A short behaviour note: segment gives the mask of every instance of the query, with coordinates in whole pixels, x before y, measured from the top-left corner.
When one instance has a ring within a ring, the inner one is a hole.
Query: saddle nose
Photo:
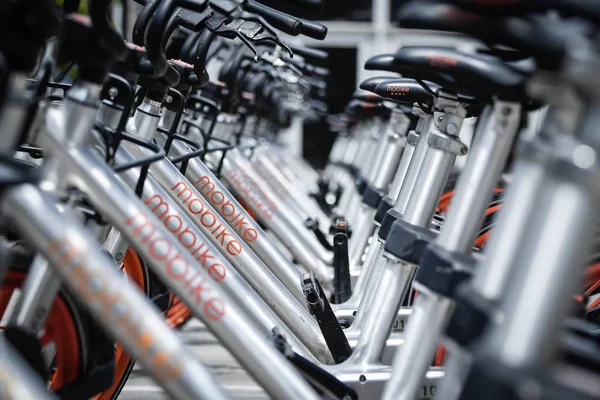
[[[373,93],[369,91],[359,90],[358,90],[353,93],[353,99],[354,99],[367,103],[378,103],[382,101],[382,98]]]
[[[395,72],[394,66],[394,62],[395,54],[382,54],[371,57],[367,60],[365,64],[365,70],[379,70],[386,71]]]
[[[384,76],[380,76],[378,77],[372,77],[367,79],[360,83],[359,87],[364,90],[371,91],[369,92],[374,92],[376,86],[383,81],[391,79],[394,79],[394,77]]]

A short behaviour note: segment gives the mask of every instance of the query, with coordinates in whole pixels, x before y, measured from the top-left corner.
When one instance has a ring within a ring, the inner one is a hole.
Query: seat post
[[[358,152],[359,160],[359,178],[362,186],[361,191],[356,193],[356,195],[348,205],[348,208],[345,215],[345,219],[351,223],[357,219],[357,215],[359,211],[362,196],[364,193],[364,189],[368,183],[368,178],[374,169],[374,161],[377,155],[379,139],[382,135],[378,131],[377,127],[380,126],[381,122],[379,118],[369,123],[364,133],[364,140]]]
[[[475,135],[470,154],[466,164],[459,177],[452,203],[449,209],[442,229],[436,242],[446,250],[451,252],[470,253],[470,251],[484,216],[484,212],[492,195],[494,187],[497,183],[504,168],[518,131],[521,114],[521,107],[520,103],[495,100],[491,111],[492,115],[481,124],[480,130]]]
[[[423,130],[428,120],[431,116],[425,112],[420,107],[416,106],[412,109],[412,114],[418,117],[419,119],[415,130],[410,131],[407,136],[407,142],[399,165],[391,185],[388,195],[394,202],[396,202],[405,179],[416,147],[419,140],[420,134]]]
[[[365,316],[369,309],[376,292],[379,286],[378,284],[383,268],[383,263],[380,263],[383,248],[384,238],[379,235],[379,231],[382,221],[375,220],[375,224],[376,228],[364,262],[361,274],[357,280],[355,288],[349,302],[357,306],[356,315],[353,324],[349,330],[360,330]],[[415,106],[411,112],[420,118],[415,129],[408,133],[406,146],[403,152],[394,181],[391,186],[396,185],[401,186],[411,162],[415,148],[423,133],[432,117],[431,115],[426,113],[419,107]]]
[[[382,259],[383,251],[383,246],[387,236],[388,229],[382,230],[380,226],[376,233],[376,241],[372,243],[366,258],[364,268],[365,272],[370,271],[368,280],[367,278],[364,294],[360,300],[355,320],[355,327],[362,326],[365,317],[369,311],[376,295],[380,291],[381,276],[383,272],[385,263]],[[399,196],[405,193],[406,198],[409,198],[413,186],[427,148],[427,139],[429,136],[433,122],[433,116],[424,113],[418,124],[417,129],[421,128],[421,132],[409,133],[409,138],[414,144],[414,148],[412,151],[404,152],[400,164],[399,169],[406,168],[403,179],[397,179],[403,182],[395,182],[402,187],[399,192]],[[388,211],[380,225],[384,225],[395,218],[400,217],[398,212],[400,197],[394,204],[394,208]]]
[[[356,219],[353,223],[354,236],[351,240],[352,250],[350,254],[350,266],[358,266],[373,232],[374,226],[372,222],[380,200],[387,189],[398,167],[406,141],[406,136],[410,121],[408,117],[399,109],[394,109],[392,113],[386,131],[382,136],[378,146],[377,153],[373,161],[373,167],[370,174],[367,178],[367,187],[363,196]]]
[[[426,143],[427,147],[423,155],[423,160],[416,174],[413,188],[404,210],[400,209],[404,221],[417,226],[427,227],[430,223],[448,176],[452,168],[457,155],[465,155],[469,149],[458,138],[466,114],[466,110],[453,95],[442,92],[437,95],[434,106],[438,111],[434,112],[432,128]]]
[[[486,113],[475,137],[468,160],[459,178],[445,222],[438,237],[427,249],[423,255],[414,285],[419,294],[414,304],[411,319],[406,332],[406,344],[401,352],[397,354],[393,364],[393,374],[385,389],[384,399],[414,399],[421,388],[421,382],[427,371],[451,314],[454,303],[450,293],[430,287],[429,280],[434,279],[439,282],[452,273],[450,269],[444,269],[443,276],[436,276],[440,265],[439,261],[444,260],[446,264],[462,270],[463,266],[458,260],[462,255],[468,256],[495,185],[502,171],[507,159],[519,126],[521,104],[496,100],[490,113]]]
[[[365,318],[356,349],[363,357],[362,362],[373,363],[379,362],[399,309],[411,283],[416,266],[412,259],[404,260],[401,254],[395,252],[397,241],[406,242],[403,236],[407,233],[396,226],[398,222],[416,229],[428,231],[435,209],[456,155],[466,153],[466,146],[457,138],[467,111],[452,94],[440,91],[434,103],[435,110],[429,135],[424,131],[418,146],[424,143],[426,147],[423,157],[423,163],[418,168],[415,186],[405,212],[401,219],[394,222],[387,239],[383,254],[383,259],[375,261],[383,264],[383,270],[368,313]],[[412,163],[408,174],[412,172],[413,167]],[[429,136],[425,143],[422,138]]]

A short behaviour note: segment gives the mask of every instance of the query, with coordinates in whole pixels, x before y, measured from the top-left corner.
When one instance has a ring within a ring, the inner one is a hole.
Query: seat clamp
[[[452,153],[458,155],[466,155],[468,152],[468,147],[457,138],[451,135],[445,134],[434,129],[430,134],[428,141],[429,146],[433,148],[441,150],[445,152]]]
[[[411,145],[416,147],[418,143],[419,137],[420,136],[418,132],[416,130],[412,130],[408,132],[407,137],[407,143]]]

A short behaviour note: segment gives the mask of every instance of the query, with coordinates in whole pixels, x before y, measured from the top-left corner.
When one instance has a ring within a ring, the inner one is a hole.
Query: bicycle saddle
[[[357,90],[353,93],[352,98],[366,103],[371,103],[376,104],[381,102],[382,98],[368,91],[360,90],[361,89]]]
[[[414,1],[402,7],[395,16],[401,27],[408,28],[440,30],[457,32],[470,35],[483,41],[491,47],[485,52],[501,58],[506,61],[512,61],[525,58],[530,55],[536,59],[540,68],[555,68],[560,64],[564,57],[568,42],[556,27],[556,23],[545,18],[507,18],[494,15],[482,15],[452,5],[439,2],[426,0],[427,1]],[[494,47],[499,44],[506,46],[519,51],[501,50]]]
[[[434,99],[431,91],[426,90],[423,86],[413,79],[403,78],[393,78],[395,79],[383,80],[374,88],[373,92],[387,100],[390,100],[396,102],[412,104],[415,103],[432,104]],[[430,89],[435,93],[439,88],[439,86],[430,82],[426,82]]]
[[[386,80],[393,79],[396,77],[384,76],[380,76],[378,77],[372,77],[367,79],[360,83],[359,88],[365,90],[372,92],[374,92],[375,87],[380,83]]]
[[[349,102],[346,106],[344,110],[345,113],[355,117],[364,118],[376,117],[388,115],[390,111],[389,109],[381,104],[376,104],[362,101],[354,99]]]
[[[524,87],[526,75],[507,65],[500,60],[489,56],[477,55],[469,55],[450,49],[423,47],[408,47],[400,50],[394,55],[377,56],[368,60],[365,65],[366,69],[383,68],[401,74],[406,77],[431,80],[447,90],[476,97],[480,99],[488,99],[495,96],[504,100],[514,100],[519,101],[525,98]]]
[[[545,13],[553,10],[558,12],[565,17],[579,17],[596,23],[600,23],[600,2],[593,0],[496,0],[492,1],[470,0],[448,0],[449,2],[480,12],[496,15],[521,15],[525,13]]]
[[[400,74],[408,78],[410,78],[433,81],[448,90],[456,92],[463,91],[465,87],[460,87],[460,84],[451,76],[441,72],[429,71],[422,69],[413,70],[410,65],[402,65],[395,62],[395,54],[381,54],[370,58],[369,58],[365,64],[365,70],[378,70],[387,71]],[[370,85],[373,90],[377,83],[378,85],[380,81],[376,83],[371,81]],[[389,77],[385,77],[385,79],[389,79]]]

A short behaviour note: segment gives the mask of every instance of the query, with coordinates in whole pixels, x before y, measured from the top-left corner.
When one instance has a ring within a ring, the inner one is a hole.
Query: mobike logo
[[[165,265],[166,275],[174,281],[184,281],[183,285],[196,304],[207,318],[214,321],[221,319],[226,313],[224,300],[218,297],[210,297],[212,290],[206,283],[205,279],[193,268],[189,264],[173,246],[170,238],[163,236],[149,220],[141,212],[126,220],[126,225],[132,227],[134,236],[139,237],[142,243],[147,249],[152,259]],[[191,254],[196,255],[206,246],[202,243],[197,247],[198,240],[195,234],[187,228],[182,227],[178,230],[173,229],[172,221],[182,220],[178,217],[167,220],[169,214],[165,214],[163,221],[169,230],[174,233],[178,233],[177,237],[181,244],[188,249],[195,249]],[[208,270],[212,279],[219,281],[225,277],[225,269],[221,264],[208,262],[215,257],[208,255],[208,248],[205,251],[196,256],[196,260],[200,261],[204,269]]]
[[[89,306],[98,311],[117,329],[137,343],[142,352],[137,358],[145,360],[147,364],[155,373],[168,378],[178,378],[181,374],[182,367],[177,355],[167,351],[161,350],[161,346],[154,335],[153,331],[149,329],[145,330],[144,316],[128,302],[123,293],[114,291],[113,285],[103,273],[86,268],[87,263],[81,256],[83,252],[72,246],[68,240],[58,240],[51,243],[47,249],[55,263],[67,272],[76,281],[78,293]]]
[[[449,57],[439,56],[433,56],[428,58],[429,64],[434,67],[445,68],[449,68],[454,67],[458,65],[458,61],[455,59]]]
[[[276,210],[277,206],[269,199],[264,195],[260,196],[253,188],[259,186],[250,177],[240,171],[233,169],[229,169],[224,173],[224,177],[228,179],[229,182],[236,190],[243,199],[253,205],[254,205],[256,213],[266,220],[270,220],[273,216],[271,210]]]
[[[386,88],[386,92],[391,95],[396,96],[404,96],[408,93],[410,92],[410,87],[398,86],[390,86]]]
[[[194,195],[192,191],[185,182],[180,181],[170,189],[176,196],[198,220],[203,227],[207,229],[220,245],[230,256],[238,256],[242,251],[242,247],[239,241],[232,236],[232,234],[227,232],[227,225],[217,222],[217,218],[209,208],[209,205],[204,203],[204,199],[200,199]]]
[[[250,164],[257,170],[263,171],[266,176],[270,177],[269,182],[271,187],[275,192],[279,196],[282,198],[286,198],[289,194],[289,193],[286,189],[278,180],[269,169],[265,166],[259,161],[255,160]]]
[[[225,195],[222,191],[217,190],[214,182],[207,176],[201,176],[195,183],[195,187],[207,197],[204,197],[211,202],[212,206],[216,208],[224,218],[232,224],[234,229],[238,231],[241,236],[248,242],[254,242],[258,237],[258,232],[250,226],[245,217]]]
[[[207,270],[212,279],[218,282],[222,281],[226,276],[226,270],[224,266],[215,260],[215,256],[211,254],[210,248],[198,236],[195,230],[184,224],[182,218],[174,213],[170,213],[170,206],[160,195],[154,194],[144,202],[163,223],[168,230],[176,236],[178,240],[185,248],[189,250],[194,257],[201,265],[203,269]]]

